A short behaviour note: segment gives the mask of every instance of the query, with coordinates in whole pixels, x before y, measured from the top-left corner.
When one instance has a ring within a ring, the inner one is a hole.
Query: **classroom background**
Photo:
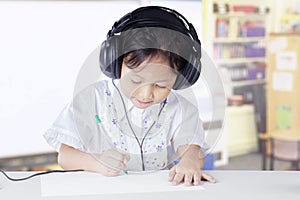
[[[224,119],[212,118],[206,122],[209,133],[219,135],[207,156],[204,170],[299,170],[300,156],[300,103],[300,0],[255,0],[251,1],[233,0],[110,0],[73,1],[69,0],[41,1],[0,1],[0,92],[0,169],[11,171],[20,170],[40,170],[59,169],[57,162],[57,153],[44,141],[43,134],[50,126],[66,103],[71,100],[74,94],[74,87],[80,79],[82,85],[89,85],[89,80],[81,80],[78,73],[99,75],[100,71],[96,63],[89,63],[89,58],[96,55],[99,46],[105,38],[107,32],[115,21],[128,12],[140,6],[155,5],[170,7],[180,12],[195,26],[204,49],[213,61],[222,80],[226,101]],[[199,95],[199,101],[204,105],[210,105],[210,101],[216,97],[204,91]]]

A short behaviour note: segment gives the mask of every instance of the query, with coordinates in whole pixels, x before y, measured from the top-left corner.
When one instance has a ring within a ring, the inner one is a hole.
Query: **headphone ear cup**
[[[190,63],[191,67],[190,65],[191,70],[189,70],[189,72],[187,76],[187,79],[191,86],[192,85],[193,85],[199,78],[201,71],[201,55],[200,57],[194,56],[193,57],[193,58],[191,62]]]
[[[120,63],[121,58],[120,60],[119,49],[120,49],[118,40],[118,36],[113,36],[104,41],[101,45],[99,58],[101,71],[108,77],[113,79],[117,79],[120,78],[120,67],[122,63]]]
[[[173,87],[174,90],[184,89],[189,87],[195,83],[198,79],[200,75],[201,69],[201,62],[200,60],[201,56],[192,55],[188,62],[186,64],[183,68],[184,69],[180,71]]]

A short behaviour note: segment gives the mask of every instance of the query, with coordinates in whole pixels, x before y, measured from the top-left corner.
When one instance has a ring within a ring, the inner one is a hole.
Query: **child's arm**
[[[82,169],[88,171],[98,172],[106,176],[115,176],[120,174],[120,171],[126,169],[126,161],[129,160],[129,156],[114,150],[109,150],[103,153],[98,155],[86,153],[64,144],[62,144],[59,151],[58,158],[58,162],[60,166],[64,169]]]
[[[204,173],[202,173],[202,168],[204,164],[204,157],[202,153],[201,148],[197,145],[183,145],[178,148],[178,152],[180,157],[180,162],[171,169],[169,175],[169,181],[174,185],[176,185],[183,181],[186,185],[191,185],[192,183],[195,185],[199,185],[201,179],[204,179],[208,181],[213,183],[217,181],[212,177]]]

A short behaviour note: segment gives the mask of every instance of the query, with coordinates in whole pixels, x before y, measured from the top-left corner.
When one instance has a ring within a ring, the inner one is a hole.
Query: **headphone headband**
[[[175,31],[178,31],[182,33],[191,37],[195,41],[200,44],[200,41],[194,27],[183,15],[176,11],[172,9],[166,7],[158,6],[148,6],[146,7],[141,7],[123,16],[120,20],[116,21],[111,29],[107,34],[107,38],[111,37],[118,33],[131,29],[143,27],[161,27],[171,29]],[[166,19],[166,16],[157,16],[154,12],[160,12],[164,10],[164,15],[167,13],[174,18],[174,17],[180,20],[177,24],[173,24],[175,21]],[[147,11],[146,15],[145,15],[145,11]],[[145,16],[137,16],[139,15],[143,15]],[[170,23],[164,23],[168,21]],[[178,24],[179,22],[182,24]]]
[[[169,8],[158,6],[149,6],[145,7],[141,7],[125,15],[119,20],[115,22],[107,34],[107,39],[102,43],[100,53],[100,67],[104,74],[111,78],[116,79],[120,78],[120,73],[124,54],[135,49],[124,49],[123,44],[126,37],[131,35],[132,30],[140,28],[148,28],[145,33],[146,35],[152,31],[163,31],[163,38],[167,38],[166,41],[169,39],[168,34],[172,37],[177,35],[180,38],[185,38],[184,40],[180,39],[180,42],[173,47],[167,47],[167,50],[180,56],[187,61],[187,64],[179,67],[179,74],[175,83],[172,89],[183,89],[189,87],[197,81],[200,75],[201,65],[200,59],[201,57],[201,43],[193,25],[187,21],[185,17],[176,11]],[[149,47],[151,46],[142,47],[138,47],[138,49],[145,48],[155,48],[160,49],[160,46]],[[176,49],[173,48],[178,44],[183,45]],[[123,34],[126,32],[130,34]],[[172,40],[171,43],[176,42]],[[171,35],[170,31],[173,31]],[[165,31],[169,30],[169,32]]]

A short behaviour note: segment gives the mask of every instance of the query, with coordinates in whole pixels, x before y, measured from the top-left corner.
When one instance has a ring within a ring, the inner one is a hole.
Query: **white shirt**
[[[207,148],[204,138],[204,132],[197,108],[183,97],[178,94],[171,91],[165,102],[151,106],[145,109],[136,108],[124,95],[121,90],[117,90],[112,81],[103,80],[88,87],[78,94],[62,111],[50,129],[48,129],[44,136],[48,143],[58,151],[62,143],[68,145],[85,152],[91,153],[100,154],[109,149],[116,149],[121,152],[125,152],[130,155],[130,160],[127,164],[128,170],[142,170],[141,159],[141,145],[143,152],[145,169],[149,170],[164,169],[176,159],[176,154],[178,146],[188,144],[196,144],[205,149]],[[101,122],[97,122],[96,115],[100,118]],[[116,85],[120,82],[115,80]],[[172,154],[172,159],[169,155]]]

